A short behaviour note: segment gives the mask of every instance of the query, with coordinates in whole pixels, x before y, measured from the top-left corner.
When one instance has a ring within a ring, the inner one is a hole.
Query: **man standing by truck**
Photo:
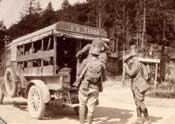
[[[79,90],[78,92],[80,109],[79,110],[80,123],[83,124],[85,123],[86,111],[86,106],[87,108],[87,122],[88,124],[92,124],[93,119],[94,111],[96,104],[97,98],[98,100],[99,92],[103,90],[102,82],[104,81],[102,77],[103,74],[104,76],[104,67],[102,61],[98,58],[101,52],[100,48],[98,47],[93,47],[90,52],[89,54],[91,54],[87,59],[86,65],[80,75],[81,75],[81,79],[82,78],[79,85]]]
[[[106,69],[107,58],[107,54],[106,51],[108,48],[107,44],[103,41],[100,39],[96,39],[92,41],[92,44],[88,44],[81,49],[81,50],[77,52],[76,56],[78,60],[82,59],[81,57],[85,55],[87,52],[88,56],[87,57],[83,59],[78,69],[77,70],[77,79],[75,83],[73,84],[78,87],[79,83],[80,83],[81,75],[81,74],[86,66],[88,58],[91,56],[91,50],[94,50],[92,49],[97,47],[98,49],[99,47],[100,53],[98,57],[99,59],[102,63],[104,68]],[[106,80],[106,74],[105,74],[102,76],[103,80]]]
[[[124,57],[124,68],[125,72],[131,79],[131,88],[133,95],[134,100],[136,105],[137,116],[137,120],[132,124],[150,124],[149,116],[148,114],[148,110],[144,103],[144,99],[146,91],[150,88],[149,87],[147,83],[148,74],[146,69],[143,64],[138,61],[133,57],[135,56],[132,52]],[[143,113],[143,117],[142,119],[142,115]]]

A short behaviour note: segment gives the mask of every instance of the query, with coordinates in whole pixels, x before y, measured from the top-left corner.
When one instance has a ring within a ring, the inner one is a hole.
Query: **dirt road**
[[[134,102],[132,98],[132,95],[130,91],[130,88],[124,87],[124,88],[119,85],[119,82],[114,82],[108,81],[110,82],[106,82],[104,91],[100,96],[100,104],[97,108],[96,112],[95,113],[94,124],[130,124],[135,118],[135,109]],[[4,119],[8,124],[79,124],[78,120],[78,116],[76,116],[73,110],[74,109],[69,108],[59,109],[61,108],[54,109],[50,108],[48,109],[54,111],[51,113],[47,113],[46,117],[42,120],[37,120],[31,119],[31,118],[27,110],[26,104],[25,100],[20,98],[16,99],[13,99],[5,98],[5,102],[4,105],[0,105],[0,117]],[[148,106],[151,117],[152,124],[174,124],[175,120],[175,100],[173,99],[164,99],[152,98],[148,97],[147,99],[146,97],[146,103]]]

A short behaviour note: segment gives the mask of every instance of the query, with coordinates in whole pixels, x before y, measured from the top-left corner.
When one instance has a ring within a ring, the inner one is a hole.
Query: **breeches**
[[[85,109],[87,106],[88,112],[89,115],[93,115],[95,107],[95,105],[99,95],[99,91],[98,89],[94,89],[90,88],[86,90],[85,90],[81,88],[80,87],[78,94],[79,100],[80,110],[83,109]]]
[[[132,91],[134,100],[136,105],[136,109],[137,108],[141,109],[142,112],[145,111],[146,107],[144,103],[144,101],[145,93],[138,92],[140,91],[137,89],[133,89]]]

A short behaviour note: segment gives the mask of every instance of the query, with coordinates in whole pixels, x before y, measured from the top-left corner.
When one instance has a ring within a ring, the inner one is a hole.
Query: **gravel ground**
[[[100,104],[97,108],[95,113],[94,124],[130,124],[134,119],[135,121],[135,107],[131,92],[129,87],[121,87],[121,83],[115,80],[110,80],[104,84],[105,88],[104,87],[104,92],[100,94]],[[5,98],[5,100],[4,105],[0,105],[0,117],[1,117],[9,124],[79,124],[78,118],[75,114],[72,108],[53,108],[55,109],[49,108],[49,110],[53,112],[51,112],[47,114],[43,120],[37,120],[31,119],[31,118],[27,110],[26,101],[25,99],[19,98],[12,99],[10,98]],[[170,99],[154,98],[146,97],[146,105],[148,106],[150,115],[151,117],[152,124],[174,124],[175,120],[175,115],[174,117],[175,109],[175,99]]]

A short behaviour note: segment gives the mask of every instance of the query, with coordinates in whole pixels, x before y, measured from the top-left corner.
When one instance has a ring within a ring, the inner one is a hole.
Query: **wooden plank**
[[[52,36],[54,37],[54,54],[53,52],[54,56],[53,60],[54,62],[54,66],[53,73],[56,74],[57,66],[57,40],[56,36]]]
[[[155,91],[157,88],[157,82],[158,70],[158,63],[156,63],[155,71],[155,75],[154,86]]]
[[[137,57],[136,58],[137,60],[142,62],[153,63],[160,63],[160,59],[149,58]]]
[[[34,60],[43,58],[52,57],[54,56],[54,50],[48,50],[46,51],[42,51],[28,55],[25,55],[17,56],[17,60],[18,62],[25,61]]]
[[[33,77],[40,76],[50,76],[54,75],[53,72],[54,67],[51,65],[47,66],[39,67],[30,67],[26,68],[22,71],[23,70],[19,71],[20,75],[25,76],[35,76]]]

